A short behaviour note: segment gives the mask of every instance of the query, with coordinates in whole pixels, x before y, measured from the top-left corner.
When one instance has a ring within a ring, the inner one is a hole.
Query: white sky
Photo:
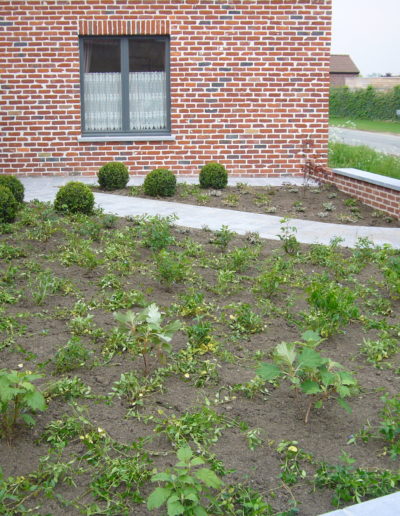
[[[349,54],[364,77],[375,72],[384,74],[388,72],[394,75],[400,75],[400,0],[333,0],[332,54]]]

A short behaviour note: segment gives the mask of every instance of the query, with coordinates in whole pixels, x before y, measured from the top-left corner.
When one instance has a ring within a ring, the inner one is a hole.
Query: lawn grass
[[[329,142],[329,167],[354,168],[389,177],[400,179],[400,158],[375,151],[367,146],[352,146],[336,142]]]
[[[370,120],[350,120],[346,118],[330,118],[329,123],[332,126],[345,127],[351,129],[355,129],[376,132],[389,133],[393,133],[400,134],[400,122],[394,121]]]

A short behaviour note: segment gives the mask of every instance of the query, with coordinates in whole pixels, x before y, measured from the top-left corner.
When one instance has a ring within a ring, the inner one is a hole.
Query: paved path
[[[360,145],[364,145],[372,148],[380,152],[396,155],[400,156],[400,135],[396,135],[356,130],[338,127],[330,127],[329,132],[331,141],[335,141],[355,146]]]
[[[281,217],[230,210],[162,201],[120,196],[111,194],[95,193],[96,204],[107,213],[113,213],[120,216],[149,214],[165,216],[174,214],[178,216],[177,225],[195,228],[201,228],[206,226],[213,230],[220,229],[222,225],[226,225],[232,230],[240,234],[244,234],[248,232],[257,232],[262,238],[278,240],[278,236],[281,231]],[[359,238],[368,238],[378,245],[388,244],[400,249],[400,228],[388,228],[342,225],[296,219],[290,219],[290,226],[296,227],[296,238],[303,243],[316,243],[329,244],[332,238],[339,237],[343,239],[342,246],[354,247]],[[25,188],[25,197],[27,201],[35,199],[43,201],[53,201],[59,186],[74,178],[68,177],[46,177],[44,178],[22,178]],[[93,178],[79,178],[80,181],[93,184],[97,181]],[[135,178],[136,183],[144,178]],[[302,179],[296,178],[295,182],[298,183]],[[262,183],[267,184],[265,178]],[[276,179],[273,184],[278,184]]]

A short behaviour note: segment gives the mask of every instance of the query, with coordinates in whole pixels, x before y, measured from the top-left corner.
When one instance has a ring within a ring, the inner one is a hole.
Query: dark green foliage
[[[100,168],[97,174],[100,187],[105,190],[110,190],[108,191],[124,188],[127,184],[129,180],[129,173],[127,167],[123,163],[117,162],[110,162]]]
[[[207,188],[222,189],[226,187],[228,182],[228,175],[226,170],[224,166],[220,164],[215,162],[211,162],[202,167],[199,176],[199,183],[202,188]]]
[[[18,203],[22,203],[24,198],[24,187],[20,180],[13,176],[5,175],[0,177],[0,186],[4,186],[8,187],[11,191],[15,198]]]
[[[89,214],[93,212],[94,202],[94,195],[88,186],[80,182],[70,182],[60,188],[56,196],[54,204],[55,210],[59,212],[76,213],[80,212],[81,213]]]
[[[371,86],[364,89],[351,90],[347,87],[332,88],[330,94],[330,117],[337,118],[363,119],[376,120],[389,120],[396,119],[396,109],[400,109],[400,86],[384,92],[378,91]]]
[[[154,197],[169,197],[174,195],[176,191],[176,178],[172,171],[162,168],[152,170],[146,177],[143,186],[145,194]]]
[[[11,190],[6,186],[0,185],[0,222],[3,223],[14,222],[16,215],[18,207],[18,203],[15,198]]]

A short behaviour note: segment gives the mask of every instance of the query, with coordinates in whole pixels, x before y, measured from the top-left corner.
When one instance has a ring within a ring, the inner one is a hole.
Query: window
[[[83,134],[87,136],[105,135],[160,134],[168,134],[170,130],[169,73],[169,42],[167,37],[155,36],[144,37],[83,37],[80,41],[81,69],[82,129]]]

